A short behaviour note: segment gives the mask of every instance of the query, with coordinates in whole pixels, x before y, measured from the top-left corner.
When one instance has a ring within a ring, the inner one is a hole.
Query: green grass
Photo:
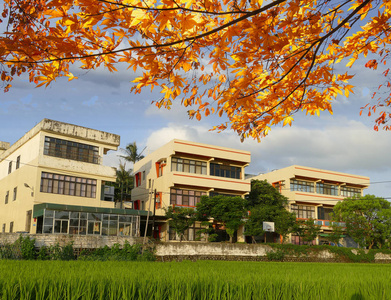
[[[48,261],[21,261],[1,260],[0,265],[0,299],[140,299],[206,299],[311,299],[391,299],[391,265],[369,264],[295,263],[261,262],[191,261],[163,263],[152,262]]]

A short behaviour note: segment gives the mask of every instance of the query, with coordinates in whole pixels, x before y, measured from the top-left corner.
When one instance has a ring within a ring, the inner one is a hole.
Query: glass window
[[[314,193],[314,182],[301,180],[293,179],[291,179],[290,182],[290,190],[293,191],[298,191],[305,192]]]
[[[45,210],[45,217],[49,217],[53,218],[54,216],[54,211],[50,210]]]
[[[96,198],[96,187],[97,181],[94,179],[83,178],[50,173],[42,172],[41,175],[41,192],[68,195],[84,197],[92,198]]]
[[[9,199],[9,191],[7,191],[5,197],[5,204],[7,204]]]
[[[199,224],[195,224],[185,231],[183,238],[183,240],[188,241],[206,241],[206,235],[203,231],[204,228]],[[173,228],[169,227],[169,240],[180,240],[180,237]]]
[[[359,188],[350,187],[346,186],[341,186],[340,191],[341,189],[341,196],[346,197],[362,196],[361,195],[361,189]]]
[[[45,137],[44,152],[45,155],[53,156],[63,158],[85,162],[90,163],[99,164],[99,148],[95,146],[74,142],[64,140],[50,137]]]
[[[322,194],[338,196],[338,187],[337,185],[321,183],[316,183],[316,187],[317,193]]]
[[[237,179],[241,179],[241,167],[212,163],[210,165],[210,175],[215,176],[230,178]]]
[[[184,159],[175,157],[171,157],[171,170],[174,171],[190,173],[197,174],[201,174],[206,175],[206,172],[207,162],[193,160],[189,159]]]
[[[13,191],[13,201],[15,201],[17,197],[17,187],[15,187]]]
[[[55,211],[55,219],[69,219],[69,212],[67,211]]]
[[[12,171],[12,161],[9,162],[8,170],[8,174],[10,174]]]
[[[16,168],[17,170],[20,166],[20,154],[17,158],[16,163]]]
[[[196,206],[196,204],[200,202],[201,198],[202,195],[206,195],[206,193],[205,192],[190,190],[185,190],[173,188],[171,188],[170,191],[170,204],[172,205],[185,206],[192,206],[192,207]]]
[[[54,233],[68,233],[68,220],[55,220],[54,227]]]
[[[297,218],[309,219],[310,218],[315,218],[315,208],[314,206],[296,205],[292,204],[294,205],[291,205],[291,211],[295,213]]]

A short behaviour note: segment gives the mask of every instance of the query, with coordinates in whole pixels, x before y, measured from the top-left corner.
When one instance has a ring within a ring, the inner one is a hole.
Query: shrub
[[[285,252],[279,249],[275,251],[266,252],[267,256],[267,257],[269,261],[283,261],[285,256]]]

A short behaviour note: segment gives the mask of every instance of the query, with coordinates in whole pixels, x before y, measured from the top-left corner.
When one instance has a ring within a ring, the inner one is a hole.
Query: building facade
[[[177,234],[169,228],[165,215],[165,210],[170,206],[195,207],[203,195],[227,195],[244,197],[250,190],[250,181],[245,179],[244,169],[250,163],[251,157],[250,152],[228,148],[174,139],[138,162],[134,166],[135,186],[132,192],[133,208],[152,211],[151,218],[154,237],[164,241],[177,240]],[[186,232],[185,238],[190,241],[205,238],[197,236],[197,231],[201,230],[201,225],[197,223]],[[243,240],[242,233],[238,233],[238,241]]]
[[[369,187],[370,181],[369,177],[319,169],[302,166],[294,165],[286,168],[280,169],[253,177],[252,179],[266,180],[281,192],[280,193],[288,198],[289,202],[289,211],[294,212],[298,219],[315,219],[315,223],[321,226],[321,233],[316,242],[319,243],[326,242],[328,235],[331,231],[330,225],[331,215],[334,206],[345,198],[355,196],[362,196],[364,189]],[[296,244],[300,243],[299,237],[292,235],[291,238],[292,243]]]
[[[105,194],[105,190],[112,191],[105,186],[105,182],[114,182],[116,178],[115,168],[102,165],[102,158],[109,150],[117,150],[120,142],[120,137],[114,134],[56,121],[44,119],[12,145],[0,141],[0,220],[1,232],[58,233],[72,234],[113,235],[137,235],[139,230],[139,215],[146,212],[120,209],[116,208],[111,194]]]

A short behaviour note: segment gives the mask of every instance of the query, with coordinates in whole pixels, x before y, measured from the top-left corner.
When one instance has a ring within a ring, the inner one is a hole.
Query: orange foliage
[[[275,124],[291,125],[293,121],[292,115],[298,111],[304,111],[310,115],[319,115],[320,110],[332,112],[332,101],[339,93],[349,96],[353,87],[347,83],[353,76],[346,73],[338,75],[332,67],[346,57],[348,61],[347,66],[353,65],[360,55],[379,54],[390,42],[388,31],[391,14],[389,1],[353,0],[349,1],[279,0],[274,1],[250,0],[74,0],[4,0],[5,6],[0,20],[6,23],[7,31],[0,36],[0,72],[5,91],[9,90],[14,77],[26,73],[37,86],[48,85],[58,77],[66,76],[71,80],[77,78],[68,70],[71,64],[78,62],[83,69],[93,69],[102,66],[115,73],[117,63],[125,63],[132,71],[141,70],[143,74],[135,79],[132,91],[138,93],[145,88],[160,88],[162,98],[156,101],[156,106],[170,108],[173,100],[180,100],[183,106],[189,107],[189,116],[199,119],[210,114],[225,115],[229,121],[215,127],[219,131],[231,128],[239,134],[242,140],[249,137],[257,139],[267,134]],[[370,60],[366,66],[373,68],[377,66],[376,60]],[[377,122],[384,121],[383,112]]]

